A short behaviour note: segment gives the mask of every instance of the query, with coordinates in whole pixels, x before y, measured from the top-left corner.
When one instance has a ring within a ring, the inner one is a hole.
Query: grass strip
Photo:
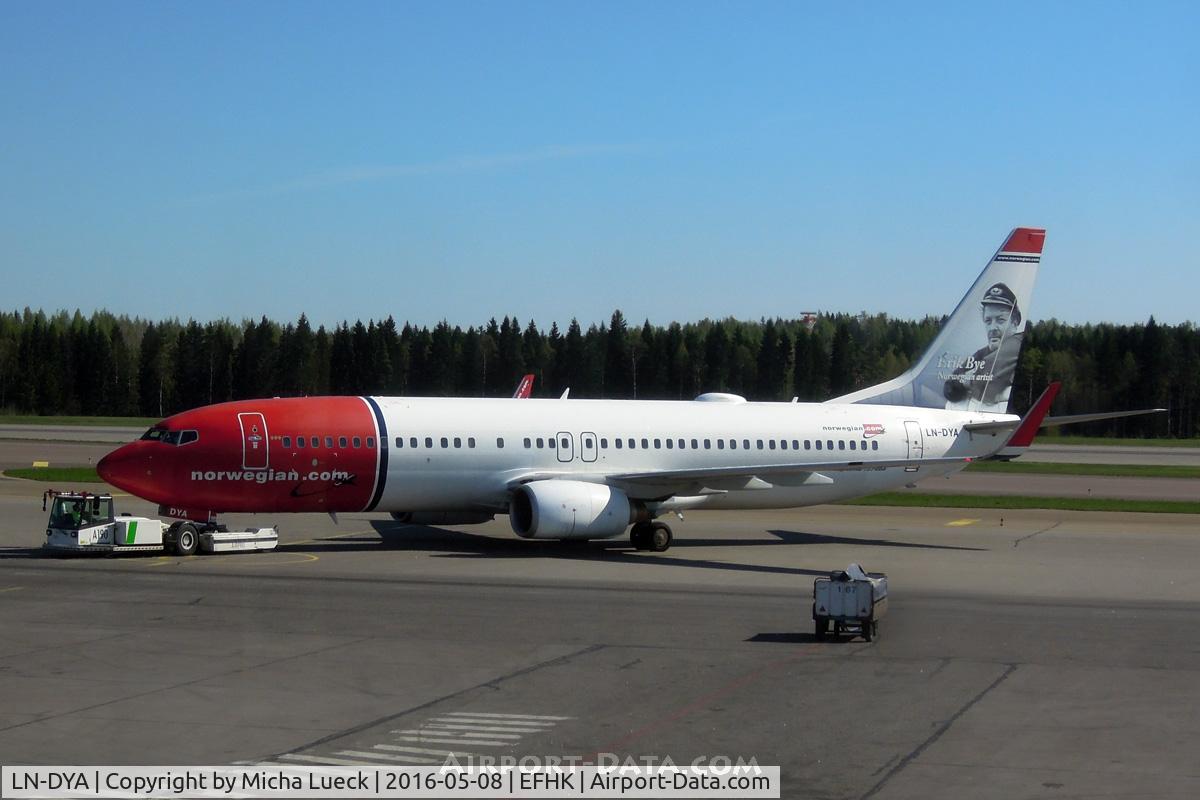
[[[1035,439],[1035,444],[1044,445],[1103,446],[1156,447],[1177,447],[1200,448],[1200,439],[1196,438],[1184,439],[1160,438],[1131,438],[1097,437],[1065,435],[1058,436],[1054,435],[1041,434]]]
[[[917,507],[1004,509],[1037,509],[1083,511],[1200,514],[1200,501],[1178,501],[1138,500],[1107,498],[1090,498],[938,494],[911,492],[886,492],[856,499],[841,501],[841,505]]]
[[[0,414],[0,424],[21,425],[45,425],[147,428],[160,420],[158,418],[142,417],[84,416],[50,416],[7,414]]]
[[[21,468],[5,470],[3,474],[7,477],[47,482],[65,483],[72,482],[85,482],[104,483],[98,475],[94,467],[75,467],[73,468]]]
[[[1075,475],[1094,476],[1200,479],[1200,467],[1183,465],[1098,464],[1084,463],[1062,463],[1019,461],[978,461],[970,464],[965,471],[1011,474]]]

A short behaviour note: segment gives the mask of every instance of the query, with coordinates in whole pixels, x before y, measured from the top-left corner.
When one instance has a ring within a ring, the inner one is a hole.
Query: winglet
[[[1022,454],[1032,443],[1061,387],[1061,382],[1056,381],[1049,384],[1022,419],[1020,424],[1003,448],[997,453],[995,457],[1002,460],[1009,460]]]
[[[1022,420],[1021,424],[1010,438],[1006,446],[1026,448],[1031,445],[1061,386],[1061,382],[1056,381],[1049,384]]]

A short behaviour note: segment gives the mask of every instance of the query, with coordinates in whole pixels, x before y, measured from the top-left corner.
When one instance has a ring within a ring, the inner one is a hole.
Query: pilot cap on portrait
[[[998,282],[987,289],[981,301],[981,306],[988,305],[996,305],[1011,309],[1014,323],[1019,323],[1021,319],[1020,311],[1017,305],[1017,297],[1004,282]]]

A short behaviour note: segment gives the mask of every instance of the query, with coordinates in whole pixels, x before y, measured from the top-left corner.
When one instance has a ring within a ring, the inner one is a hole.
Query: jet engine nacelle
[[[514,491],[509,512],[510,522],[515,533],[525,538],[548,539],[580,539],[609,538],[622,534],[630,524],[634,509],[628,497],[622,492],[602,484],[565,480],[541,480],[522,485]]]
[[[482,512],[456,511],[412,511],[408,512],[392,512],[391,517],[398,522],[417,525],[461,525],[478,524],[490,521],[494,518],[494,514]]]

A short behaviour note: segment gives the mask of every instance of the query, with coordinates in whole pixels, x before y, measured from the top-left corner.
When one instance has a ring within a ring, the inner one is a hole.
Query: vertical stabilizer
[[[932,344],[913,367],[895,379],[834,399],[828,402],[900,405],[1002,413],[1006,411],[1025,329],[1030,302],[1045,237],[1044,229],[1017,228],[1009,235],[946,322]]]

